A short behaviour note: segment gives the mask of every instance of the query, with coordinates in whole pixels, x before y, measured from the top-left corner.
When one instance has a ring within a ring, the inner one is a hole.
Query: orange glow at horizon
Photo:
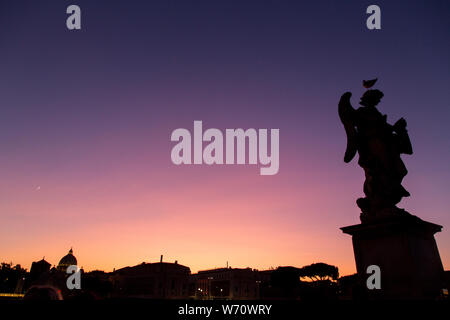
[[[43,258],[55,266],[72,246],[79,265],[87,271],[96,270],[108,271],[145,262],[158,262],[162,253],[165,262],[175,262],[190,267],[192,272],[229,265],[240,268],[250,267],[261,270],[283,266],[299,267],[317,262],[323,262],[337,266],[341,276],[355,273],[355,268],[351,238],[341,232],[340,227],[359,223],[358,210],[354,202],[361,191],[361,173],[352,166],[336,163],[331,168],[325,156],[310,158],[285,150],[280,173],[274,176],[260,176],[255,166],[229,167],[179,167],[169,165],[167,157],[154,164],[162,170],[145,171],[140,167],[106,171],[84,170],[82,175],[69,172],[64,174],[34,173],[21,180],[12,174],[4,191],[12,195],[0,204],[4,223],[0,247],[0,261],[18,263],[29,270],[32,262]],[[437,240],[444,266],[448,265],[447,247],[437,234]],[[116,160],[123,166],[129,164],[122,157]],[[96,168],[92,158],[85,162]],[[36,185],[30,186],[29,180],[36,181]]]
[[[151,192],[121,191],[112,196],[117,190],[104,189],[96,192],[90,190],[90,198],[86,198],[81,202],[65,197],[66,188],[52,189],[46,196],[48,185],[35,192],[33,200],[13,208],[34,213],[26,217],[23,228],[32,231],[27,234],[17,232],[9,236],[10,245],[1,249],[3,260],[19,263],[29,269],[32,261],[40,260],[44,256],[53,266],[73,246],[79,265],[87,271],[98,269],[107,271],[144,262],[158,262],[162,253],[166,262],[178,262],[191,268],[192,273],[204,269],[226,266],[227,261],[231,267],[249,267],[261,270],[286,265],[301,266],[321,261],[339,266],[341,274],[354,273],[351,241],[336,228],[322,224],[311,213],[320,211],[322,205],[312,195],[319,186],[301,187],[299,183],[292,182],[287,185],[280,180],[273,179],[273,185],[262,189],[255,181],[265,179],[252,172],[247,173],[237,172],[229,178],[225,177],[226,172],[219,174],[221,183],[215,186],[216,175],[203,177],[199,183],[182,183],[181,180],[194,181],[195,173],[180,172],[180,183],[176,185],[161,185]],[[43,209],[40,213],[32,211],[38,204]],[[289,184],[297,184],[293,193]],[[39,225],[39,221],[46,221],[46,225]],[[62,194],[55,198],[53,192]],[[119,185],[128,185],[122,180]],[[65,208],[63,215],[59,208]],[[298,222],[299,215],[304,222]],[[303,198],[299,198],[298,194],[303,194]]]

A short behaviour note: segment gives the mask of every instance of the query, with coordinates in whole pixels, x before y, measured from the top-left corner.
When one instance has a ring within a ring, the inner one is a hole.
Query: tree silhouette
[[[313,281],[318,281],[331,280],[336,281],[339,276],[338,267],[334,266],[323,263],[315,263],[310,265],[300,268],[298,273],[300,278],[308,278]]]
[[[0,265],[0,292],[9,293],[13,293],[18,283],[19,279],[24,278],[27,274],[26,269],[23,269],[20,264],[13,265],[13,263],[8,263],[2,262]]]

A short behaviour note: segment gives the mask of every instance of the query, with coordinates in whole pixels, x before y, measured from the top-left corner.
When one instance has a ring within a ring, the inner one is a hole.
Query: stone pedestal
[[[366,281],[370,274],[366,274],[369,265],[376,265],[380,267],[381,275],[381,290],[367,290],[366,293],[369,298],[376,299],[432,299],[438,297],[443,287],[443,267],[435,239],[434,234],[442,230],[442,226],[424,221],[412,215],[404,216],[371,223],[366,223],[340,228],[343,232],[352,236],[357,272],[362,285],[367,289]]]

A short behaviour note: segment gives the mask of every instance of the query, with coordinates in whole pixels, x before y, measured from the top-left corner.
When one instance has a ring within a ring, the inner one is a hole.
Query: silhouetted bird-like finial
[[[363,87],[367,88],[368,89],[370,88],[376,83],[377,79],[376,77],[375,79],[369,80],[363,80]]]

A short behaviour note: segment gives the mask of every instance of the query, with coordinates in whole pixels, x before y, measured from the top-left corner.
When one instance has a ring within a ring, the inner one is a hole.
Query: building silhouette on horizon
[[[43,258],[32,263],[30,271],[17,287],[22,289],[26,299],[135,299],[175,299],[208,300],[243,300],[276,299],[288,300],[297,299],[353,299],[364,291],[354,275],[337,278],[333,281],[306,282],[299,279],[299,268],[293,267],[280,267],[268,270],[258,270],[250,268],[238,268],[226,267],[201,270],[196,273],[192,273],[189,267],[178,263],[178,261],[164,263],[162,254],[158,262],[143,262],[137,265],[124,267],[110,272],[96,270],[85,273],[81,268],[81,290],[68,290],[66,283],[68,266],[79,263],[71,248],[67,254],[61,258],[57,266],[51,267],[50,263]],[[448,296],[448,289],[450,285],[449,271],[447,271],[447,281],[442,285],[444,296]]]

